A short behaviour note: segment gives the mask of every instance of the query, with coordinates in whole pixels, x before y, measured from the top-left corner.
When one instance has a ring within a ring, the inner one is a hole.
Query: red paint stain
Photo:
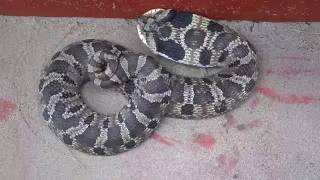
[[[291,95],[286,95],[288,96],[282,95],[281,95],[277,93],[273,90],[271,88],[265,87],[257,87],[256,90],[256,92],[265,96],[272,100],[277,101],[282,103],[293,104],[310,104],[315,102],[319,99],[317,99],[311,96]]]
[[[159,134],[157,133],[153,133],[151,136],[151,138],[162,144],[167,145],[169,146],[174,145],[170,140],[170,139],[163,137]]]
[[[258,96],[254,96],[250,103],[249,102],[249,106],[251,109],[255,109],[260,103],[260,98],[259,100]]]
[[[216,142],[215,138],[210,135],[202,134],[200,134],[196,136],[192,141],[192,143],[198,144],[199,145],[207,149],[209,149],[213,147]]]
[[[16,104],[11,101],[7,100],[4,100],[0,99],[0,122],[3,121],[5,121],[9,114],[13,112],[16,108]]]
[[[270,69],[266,70],[266,75],[270,75],[272,74],[281,76],[286,77],[290,77],[294,76],[307,74],[314,75],[319,75],[320,73],[320,68],[301,69],[293,69],[295,68],[289,69],[289,68],[287,69],[280,69],[276,70]]]

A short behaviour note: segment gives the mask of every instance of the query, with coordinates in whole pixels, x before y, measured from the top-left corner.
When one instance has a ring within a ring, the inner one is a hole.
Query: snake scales
[[[201,78],[189,78],[174,74],[168,71],[151,57],[140,53],[133,52],[120,45],[115,44],[105,40],[89,39],[73,43],[65,47],[54,55],[44,70],[39,86],[39,91],[43,117],[47,121],[49,126],[64,143],[81,151],[97,155],[111,155],[126,151],[138,145],[155,130],[164,116],[176,117],[185,119],[213,117],[234,109],[250,95],[257,79],[256,54],[249,42],[232,30],[209,19],[195,14],[177,12],[173,10],[156,9],[146,13],[138,19],[138,32],[141,39],[154,53],[176,62],[201,68],[220,67],[220,71],[212,76]],[[80,87],[88,81],[92,81],[101,88],[106,88],[113,84],[121,85],[128,97],[128,103],[117,113],[100,114],[90,108],[83,100],[80,94]]]

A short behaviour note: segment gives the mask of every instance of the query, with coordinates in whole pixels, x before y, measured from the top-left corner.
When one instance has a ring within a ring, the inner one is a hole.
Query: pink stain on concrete
[[[252,99],[249,104],[249,106],[251,109],[255,109],[260,103],[260,101],[259,97],[255,95]]]
[[[260,127],[260,122],[258,120],[254,120],[250,122],[247,124],[247,126],[250,130],[251,129],[258,127]]]
[[[2,122],[6,120],[9,114],[11,114],[16,108],[16,104],[13,102],[9,100],[6,100],[0,99],[0,123],[2,120]]]
[[[318,99],[314,97],[310,96],[298,95],[293,94],[291,95],[283,95],[279,94],[270,88],[266,87],[257,87],[256,90],[256,92],[265,96],[274,101],[277,101],[282,103],[291,104],[310,104],[315,102],[319,100]]]
[[[170,140],[171,139],[166,138],[155,132],[155,134],[154,132],[151,136],[151,138],[162,144],[170,146],[175,144]]]
[[[223,168],[230,171],[234,169],[237,165],[239,161],[239,157],[240,153],[237,147],[234,147],[232,151],[228,152],[225,152],[219,155],[216,159],[218,163],[218,167],[221,168]]]
[[[216,139],[212,136],[207,134],[200,134],[196,136],[192,141],[192,143],[200,145],[200,146],[205,148],[207,149],[211,149],[214,145],[216,143]]]
[[[227,156],[224,154],[220,154],[217,158],[218,165],[220,166],[224,166],[225,165],[227,160]]]

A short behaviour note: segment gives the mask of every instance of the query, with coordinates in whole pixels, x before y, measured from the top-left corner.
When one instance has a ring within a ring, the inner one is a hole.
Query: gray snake
[[[39,88],[42,115],[55,134],[66,144],[81,151],[97,155],[113,155],[138,146],[146,138],[157,128],[162,118],[166,116],[188,119],[213,117],[230,111],[246,100],[254,88],[258,74],[256,64],[256,54],[249,42],[232,30],[209,19],[190,13],[181,13],[171,10],[157,10],[148,12],[138,19],[138,32],[141,39],[153,53],[178,63],[205,68],[218,67],[222,69],[212,76],[201,78],[192,78],[174,74],[155,61],[153,57],[133,52],[122,46],[105,40],[93,39],[84,40],[70,44],[54,55],[49,64],[45,67],[40,81]],[[90,108],[83,100],[80,94],[80,87],[90,81],[103,88],[107,88],[114,84],[121,85],[128,97],[128,103],[117,113],[100,114]]]

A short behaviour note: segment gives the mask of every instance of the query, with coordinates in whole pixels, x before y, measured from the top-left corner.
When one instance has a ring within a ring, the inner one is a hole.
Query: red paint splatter
[[[260,102],[260,98],[259,100],[258,96],[254,96],[252,100],[250,101],[249,106],[251,109],[255,109],[259,104]]]
[[[291,69],[287,68],[289,69],[280,69],[276,70],[270,69],[266,70],[266,74],[268,75],[273,74],[281,76],[286,77],[296,76],[302,74],[306,74],[319,75],[320,73],[320,68],[303,69],[297,69],[293,68]]]
[[[200,134],[196,136],[192,141],[192,143],[194,143],[199,145],[205,148],[209,149],[213,147],[216,141],[215,138],[210,135],[202,134]]]
[[[16,104],[8,100],[4,100],[0,99],[0,122],[5,120],[9,114],[13,112],[16,108]]]
[[[174,145],[168,138],[163,137],[159,134],[157,133],[153,133],[151,137],[153,139],[162,144],[169,145],[169,146]]]
[[[293,104],[309,104],[313,103],[318,100],[314,97],[308,96],[288,95],[288,96],[281,95],[277,93],[273,90],[267,87],[257,87],[256,90],[256,92],[265,96],[271,99],[272,100],[277,101],[282,103]]]

